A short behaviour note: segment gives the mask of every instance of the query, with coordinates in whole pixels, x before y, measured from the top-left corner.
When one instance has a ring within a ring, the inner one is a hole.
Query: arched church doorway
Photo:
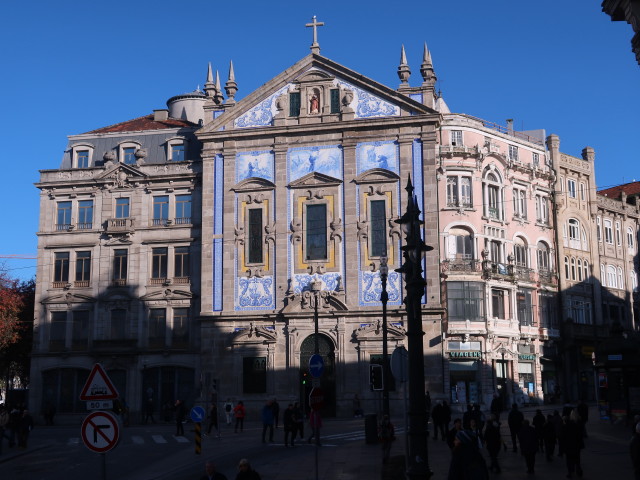
[[[322,357],[324,361],[324,371],[320,379],[320,386],[324,394],[324,407],[321,411],[321,417],[336,417],[336,385],[335,362],[335,349],[332,341],[327,337],[323,335],[319,335],[319,353]],[[305,339],[302,344],[300,354],[300,403],[304,408],[305,412],[309,413],[309,395],[313,387],[313,380],[309,372],[309,360],[315,351],[315,333]]]

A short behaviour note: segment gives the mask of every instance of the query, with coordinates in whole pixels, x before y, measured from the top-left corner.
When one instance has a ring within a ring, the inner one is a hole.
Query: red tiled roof
[[[185,127],[196,127],[196,125],[188,121],[172,118],[168,118],[167,120],[159,121],[154,120],[154,114],[144,116],[134,119],[98,129],[86,133],[92,134],[137,131],[152,130],[167,129]]]
[[[599,195],[606,196],[613,199],[620,199],[622,192],[625,192],[628,196],[640,194],[640,182],[633,182],[629,183],[602,190],[597,192]]]

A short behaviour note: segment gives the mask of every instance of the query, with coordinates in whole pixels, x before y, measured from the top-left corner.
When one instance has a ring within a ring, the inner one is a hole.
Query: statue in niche
[[[318,95],[315,93],[311,95],[310,102],[310,111],[309,109],[310,114],[318,114],[319,112],[319,100]]]

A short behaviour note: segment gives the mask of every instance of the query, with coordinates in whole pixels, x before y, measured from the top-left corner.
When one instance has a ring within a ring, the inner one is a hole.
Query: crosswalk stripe
[[[154,441],[155,442],[161,444],[167,443],[167,442],[162,435],[151,435],[151,436]]]
[[[188,443],[189,441],[189,439],[185,437],[181,436],[174,436],[173,438],[177,440],[180,443]]]
[[[143,438],[139,436],[133,436],[131,437],[134,444],[143,444],[145,443]]]

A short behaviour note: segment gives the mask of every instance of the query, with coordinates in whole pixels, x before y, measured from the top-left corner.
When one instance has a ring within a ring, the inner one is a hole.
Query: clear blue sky
[[[153,109],[165,108],[166,99],[204,85],[207,63],[220,70],[222,84],[226,81],[229,61],[233,59],[240,99],[309,53],[312,31],[304,27],[314,14],[326,25],[318,30],[322,55],[396,89],[400,47],[404,43],[412,70],[411,85],[418,85],[423,42],[429,46],[442,93],[452,112],[462,112],[501,124],[514,117],[516,129],[544,129],[561,137],[561,151],[578,157],[584,146],[595,147],[598,189],[640,179],[638,147],[640,100],[640,69],[631,50],[632,27],[623,22],[613,22],[601,12],[600,1],[570,0],[541,0],[534,2],[460,0],[454,3],[423,0],[380,2],[376,0],[306,2],[297,1],[219,1],[113,0],[105,2],[35,0],[30,2],[5,1],[0,8],[1,105],[0,130],[2,136],[4,185],[0,192],[4,214],[0,244],[0,255],[36,255],[39,193],[32,183],[39,181],[38,170],[58,168],[68,136],[151,113]],[[13,275],[25,279],[35,275],[35,260],[14,260],[5,262]]]

